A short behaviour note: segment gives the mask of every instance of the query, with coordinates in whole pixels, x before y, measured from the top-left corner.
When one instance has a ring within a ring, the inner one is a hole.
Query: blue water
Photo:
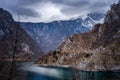
[[[80,71],[70,68],[55,67],[42,67],[42,69],[41,67],[39,72],[39,70],[36,72],[31,72],[33,71],[28,72],[28,75],[27,76],[28,80],[120,80],[120,72],[116,72],[108,71],[105,72],[101,71],[97,72],[87,71]]]

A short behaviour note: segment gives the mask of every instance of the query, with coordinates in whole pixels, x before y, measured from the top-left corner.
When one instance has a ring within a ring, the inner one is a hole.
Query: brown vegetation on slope
[[[41,65],[45,64],[49,65],[60,66],[69,65],[69,66],[84,70],[120,70],[120,3],[116,4],[113,4],[111,7],[111,11],[110,9],[106,15],[105,20],[103,24],[98,24],[93,27],[92,31],[86,33],[80,34],[75,34],[64,40],[62,44],[60,45],[56,51],[48,53],[48,54],[44,56],[39,60],[35,63],[37,64],[41,64]]]

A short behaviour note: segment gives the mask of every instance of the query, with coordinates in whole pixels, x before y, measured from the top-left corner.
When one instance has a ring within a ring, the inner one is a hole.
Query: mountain
[[[100,13],[89,13],[85,19],[83,21],[83,26],[87,27],[91,30],[94,25],[98,23],[103,23],[105,15],[106,14]]]
[[[40,55],[39,56],[43,54],[43,53],[39,45],[29,36],[25,30],[21,28],[19,24],[14,21],[11,14],[7,11],[2,9],[1,7],[0,10],[0,60],[11,60],[13,58],[13,54],[16,53],[15,55],[15,59],[18,60],[32,60],[39,57],[36,56]]]
[[[104,22],[103,24],[96,24],[91,31],[85,33],[79,34],[75,34],[65,39],[63,43],[54,51],[50,52],[49,53],[45,55],[36,62],[35,63],[35,64],[42,65],[60,66],[68,66],[76,68],[80,70],[93,71],[105,71],[110,70],[119,71],[120,69],[120,3],[115,4],[111,5],[111,10],[108,11],[105,17]]]
[[[39,43],[40,43],[41,47],[45,53],[51,50],[55,50],[60,44],[64,39],[65,38],[73,34],[75,34],[87,32],[90,30],[91,26],[94,25],[97,21],[101,20],[104,16],[103,14],[97,13],[92,13],[87,15],[90,16],[84,19],[86,20],[84,20],[81,18],[72,19],[63,21],[62,20],[60,21],[56,21],[48,23],[26,23],[22,22],[21,25],[23,28],[24,29],[28,32],[29,35]],[[99,15],[99,17],[98,17],[95,15]],[[92,24],[93,22],[94,24]],[[90,23],[91,25],[89,25]]]

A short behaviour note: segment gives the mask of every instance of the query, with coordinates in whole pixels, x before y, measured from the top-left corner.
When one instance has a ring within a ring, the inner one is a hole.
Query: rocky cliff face
[[[13,19],[11,14],[5,10],[4,10],[0,8],[0,60],[11,60],[13,56],[14,53],[16,53],[15,58],[18,60],[29,60],[37,58],[37,55],[41,55],[42,53],[42,51],[35,41],[27,34],[25,30],[20,27],[19,24],[16,23]]]
[[[63,20],[59,21],[56,21],[48,23],[21,23],[21,26],[27,31],[29,35],[39,43],[40,43],[41,47],[44,52],[47,52],[51,50],[55,50],[63,40],[65,38],[71,35],[81,33],[88,32],[91,28],[91,27],[97,23],[102,19],[103,19],[104,15],[105,14],[91,13],[83,20],[82,18],[79,18],[67,20],[61,21]],[[99,16],[99,17],[97,16],[98,14]]]
[[[44,56],[35,63],[37,64],[44,65],[44,64],[48,65],[61,66],[65,66],[65,65],[76,68],[82,70],[94,70],[92,71],[99,70],[120,70],[120,3],[116,4],[113,4],[111,7],[111,11],[110,9],[107,13],[103,24],[96,24],[90,32],[88,32],[80,34],[75,34],[71,36],[64,40],[64,41],[58,48],[58,49]]]

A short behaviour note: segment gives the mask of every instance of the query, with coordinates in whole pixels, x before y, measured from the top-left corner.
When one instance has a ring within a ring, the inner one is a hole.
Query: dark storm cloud
[[[102,2],[97,2],[93,3],[93,4],[89,6],[89,12],[94,12],[103,13],[107,13],[105,12],[109,9],[107,8],[110,8],[110,3]]]
[[[39,15],[34,9],[21,7],[14,7],[10,9],[12,10],[11,11],[16,13],[17,15],[29,17],[40,17],[40,13]]]
[[[61,8],[60,10],[62,14],[66,15],[68,17],[72,15],[77,15],[75,14],[80,15],[81,13],[83,14],[87,12],[103,12],[105,13],[110,5],[111,4],[115,2],[118,2],[118,0],[0,0],[0,7],[4,8],[8,10],[14,14],[18,14],[22,16],[30,17],[34,17],[34,18],[38,17],[40,18],[42,16],[40,11],[38,9],[37,12],[34,8],[30,7],[29,8],[26,6],[30,6],[39,7],[35,5],[39,3],[40,6],[42,3],[46,4],[49,2],[50,2],[57,7],[60,6]]]
[[[89,1],[87,0],[51,0],[53,3],[65,5],[71,6],[75,6],[84,5],[88,5],[89,3]]]
[[[14,0],[13,2],[10,0],[1,0],[0,3],[0,7],[1,7],[13,13],[14,14],[21,15],[19,16],[32,17],[40,17],[40,14],[35,11],[34,9],[30,8],[26,8],[26,6],[32,4],[32,3],[36,3],[37,0],[36,1],[34,0],[29,1],[31,0]],[[31,3],[31,1],[32,1],[32,2]]]
[[[66,6],[65,7],[61,9],[61,12],[66,15],[80,14],[82,12],[80,11],[84,12],[86,7],[88,7],[89,3],[90,4],[88,0],[65,0],[67,1],[61,0],[53,0],[53,3],[57,4],[61,4]]]
[[[94,7],[98,7],[105,8],[103,7],[107,6],[109,5],[105,2],[96,2],[92,5],[90,6]]]
[[[17,0],[19,4],[24,5],[33,5],[40,2],[43,2],[45,0]]]
[[[74,1],[76,2],[71,3],[73,2],[65,3],[69,6],[67,7],[66,7],[61,10],[62,12],[63,13],[67,15],[80,14],[86,12],[84,13],[89,12],[96,12],[105,13],[107,11],[111,4],[116,2],[119,0],[113,0],[115,1],[111,0],[79,0],[77,3],[77,0]]]

